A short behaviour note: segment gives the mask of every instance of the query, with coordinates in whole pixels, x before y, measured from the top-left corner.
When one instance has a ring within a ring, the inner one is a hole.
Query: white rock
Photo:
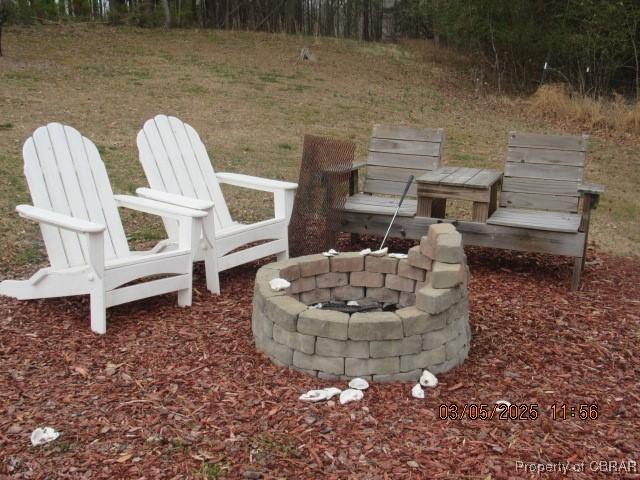
[[[276,291],[280,291],[290,287],[292,285],[287,280],[280,278],[275,278],[271,280],[270,280],[269,284],[272,290]]]
[[[317,303],[317,304],[309,306],[310,309],[321,309],[323,308],[323,304],[321,303]]]
[[[408,258],[408,254],[398,253],[392,253],[388,255],[391,258],[402,259],[404,259]]]
[[[383,256],[387,255],[388,251],[388,247],[384,247],[384,248],[371,252],[371,255],[374,256]]]
[[[333,249],[331,249],[326,252],[324,252],[321,254],[327,257],[332,257],[338,255],[340,253]]]
[[[351,300],[346,303],[347,306],[359,306],[359,305],[358,301],[352,300]]]
[[[32,431],[31,438],[31,442],[33,446],[37,446],[45,444],[53,441],[59,437],[61,434],[51,427],[39,427]]]
[[[339,389],[334,387],[329,387],[324,389],[322,389],[326,392],[327,396],[327,401],[336,395],[338,395],[343,391]]]
[[[369,248],[367,248],[360,251],[360,255],[365,256],[370,254],[371,253],[371,249]]]
[[[361,378],[354,378],[349,382],[348,386],[352,389],[363,390],[367,390],[365,389],[369,388],[369,384],[365,379]]]
[[[303,394],[298,399],[305,402],[318,402],[331,399],[333,397],[341,393],[340,389],[333,387],[328,388],[315,390],[311,390]]]
[[[438,379],[432,373],[427,370],[424,370],[420,378],[419,382],[421,386],[425,387],[429,387],[431,388],[436,387],[438,383]]]
[[[352,402],[361,400],[364,396],[363,392],[360,390],[350,388],[341,392],[339,399],[341,405],[343,405]]]
[[[503,406],[507,407],[511,406],[511,402],[510,402],[506,400],[498,400],[494,403],[497,405],[505,405]]]
[[[423,399],[425,398],[425,393],[420,383],[418,383],[412,388],[411,393],[414,398]]]

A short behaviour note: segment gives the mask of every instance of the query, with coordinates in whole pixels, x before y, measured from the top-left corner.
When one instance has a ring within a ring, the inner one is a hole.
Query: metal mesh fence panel
[[[305,134],[298,184],[289,229],[289,247],[291,256],[296,256],[319,253],[335,246],[335,234],[341,222],[341,212],[349,193],[349,181],[356,148],[355,144],[335,139]]]

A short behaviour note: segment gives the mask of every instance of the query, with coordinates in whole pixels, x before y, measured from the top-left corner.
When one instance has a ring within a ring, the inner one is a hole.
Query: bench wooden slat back
[[[587,135],[570,136],[545,135],[514,132],[510,132],[508,140],[508,151],[500,201],[500,207],[568,212],[577,213],[579,199],[578,186],[582,183],[589,137]]]
[[[418,177],[441,166],[442,152],[445,134],[443,129],[429,129],[384,125],[374,125],[368,155],[364,189],[365,193],[378,194],[401,195],[410,175]],[[415,181],[408,192],[408,196],[417,197]]]

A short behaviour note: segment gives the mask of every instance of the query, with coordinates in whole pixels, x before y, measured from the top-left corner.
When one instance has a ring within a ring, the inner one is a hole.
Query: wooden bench
[[[372,222],[373,217],[390,220],[397,206],[410,174],[418,177],[440,167],[442,162],[442,153],[445,134],[444,129],[429,129],[383,125],[374,125],[366,162],[354,164],[351,180],[351,193],[342,208],[341,216],[344,220],[340,226],[342,232],[384,234],[386,229],[384,221]],[[399,217],[415,217],[417,205],[417,187],[414,181],[398,214]],[[444,216],[445,200],[435,200],[432,209],[434,216]],[[363,192],[357,192],[358,178],[358,169],[366,167]]]
[[[578,249],[574,251],[575,260],[572,281],[572,290],[577,288],[584,268],[591,211],[597,206],[599,196],[604,190],[603,186],[583,184],[585,163],[589,139],[587,135],[577,136],[565,136],[545,135],[510,132],[508,140],[508,150],[499,207],[487,220],[487,224],[517,229],[521,232],[539,231],[543,234],[538,237],[539,246],[514,241],[511,248],[516,250],[537,251],[547,251],[558,242],[574,244],[578,241]]]

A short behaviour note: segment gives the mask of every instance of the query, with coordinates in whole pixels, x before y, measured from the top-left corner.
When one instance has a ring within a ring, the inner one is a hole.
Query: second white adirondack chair
[[[137,138],[140,160],[151,188],[139,188],[136,193],[142,197],[188,208],[199,208],[209,213],[203,221],[203,238],[194,260],[205,260],[207,289],[216,294],[220,292],[218,272],[274,254],[279,260],[288,258],[288,228],[297,184],[232,173],[216,173],[198,133],[189,125],[177,118],[158,115],[145,123]],[[271,192],[274,196],[274,218],[250,224],[242,224],[232,220],[219,183],[224,183],[256,190]],[[178,230],[174,221],[166,216],[164,223],[170,239],[157,245],[158,251],[169,247],[175,241]],[[237,250],[248,244],[262,241],[259,245]]]
[[[51,267],[41,269],[27,280],[6,280],[0,283],[0,294],[22,299],[43,298],[90,294],[91,328],[95,333],[106,333],[106,308],[135,300],[170,292],[178,291],[178,305],[189,306],[192,300],[192,253],[197,245],[205,212],[132,196],[113,194],[104,164],[95,145],[73,128],[55,122],[37,129],[23,146],[24,169],[34,205],[17,205],[19,216],[39,222]],[[177,248],[164,253],[130,252],[117,208],[121,206],[173,219],[178,223]],[[171,276],[124,286],[132,281],[158,274]]]

